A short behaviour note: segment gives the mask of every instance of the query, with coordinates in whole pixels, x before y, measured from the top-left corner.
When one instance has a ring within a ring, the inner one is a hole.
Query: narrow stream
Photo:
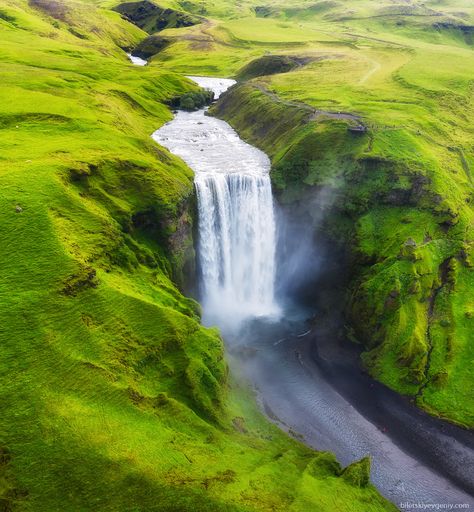
[[[134,65],[141,66],[145,66],[149,63],[147,61],[139,57],[135,56],[130,53],[127,53],[127,55],[130,60]]]
[[[178,112],[174,119],[153,134],[154,140],[182,158],[194,171],[199,207],[199,256],[202,279],[203,322],[209,325],[218,325],[224,334],[230,363],[236,373],[244,375],[255,387],[262,410],[283,429],[299,433],[305,443],[315,448],[334,452],[344,466],[368,454],[372,459],[372,480],[381,493],[397,505],[409,503],[442,504],[474,504],[474,445],[471,433],[446,424],[420,412],[405,400],[351,368],[326,362],[317,353],[318,334],[305,321],[304,316],[281,310],[274,297],[276,231],[269,175],[270,162],[264,153],[242,141],[227,123],[205,115],[205,109],[197,112]],[[214,90],[217,96],[233,84],[232,80],[190,77],[200,85]]]

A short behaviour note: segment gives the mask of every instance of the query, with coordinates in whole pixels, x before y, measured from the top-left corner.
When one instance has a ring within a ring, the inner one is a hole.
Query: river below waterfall
[[[207,324],[218,325],[223,331],[230,363],[234,372],[247,378],[256,390],[258,401],[267,416],[285,430],[298,433],[302,441],[316,449],[333,451],[344,466],[368,454],[372,459],[372,480],[383,495],[402,508],[408,504],[474,504],[474,441],[471,433],[431,417],[420,411],[406,400],[362,374],[353,366],[327,360],[316,350],[321,337],[329,337],[305,319],[305,315],[281,311],[273,296],[275,269],[274,255],[276,231],[269,176],[270,162],[264,153],[242,141],[227,123],[209,116],[203,110],[196,112],[178,112],[173,120],[155,132],[153,138],[181,158],[194,170],[199,214],[199,235],[198,248],[202,282],[203,321]],[[200,85],[214,90],[217,96],[233,84],[232,80],[190,77]]]

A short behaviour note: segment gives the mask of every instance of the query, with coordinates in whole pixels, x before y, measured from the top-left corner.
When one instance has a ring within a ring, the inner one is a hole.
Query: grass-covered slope
[[[194,86],[176,75],[153,67],[132,67],[120,47],[131,48],[147,35],[108,10],[97,7],[99,2],[60,2],[41,0],[0,0],[0,258],[2,271],[0,281],[0,510],[9,511],[51,512],[56,511],[284,511],[329,510],[376,511],[392,509],[367,482],[367,460],[342,471],[331,455],[315,453],[283,434],[254,411],[251,398],[236,384],[230,385],[219,333],[200,326],[198,304],[182,295],[176,285],[191,252],[192,175],[189,169],[150,140],[151,132],[172,116],[164,103]]]
[[[159,65],[197,74],[244,76],[249,68],[254,76],[264,75],[232,93],[218,112],[254,143],[264,148],[274,159],[273,181],[281,201],[307,210],[318,222],[321,217],[314,204],[322,189],[330,205],[321,229],[350,250],[352,261],[346,313],[348,334],[365,348],[364,363],[373,375],[399,392],[413,396],[419,404],[432,413],[470,427],[474,426],[474,415],[472,363],[474,359],[472,297],[474,278],[472,267],[472,175],[474,167],[473,130],[474,59],[472,37],[474,17],[472,2],[461,0],[424,2],[328,1],[273,2],[266,4],[249,0],[223,12],[219,2],[206,3],[209,24],[163,32],[173,43],[153,58]],[[267,65],[273,55],[299,59],[305,64],[291,71],[274,75]]]
[[[351,337],[365,345],[364,362],[372,374],[401,393],[415,396],[419,404],[434,413],[468,426],[473,426],[472,378],[471,367],[473,352],[469,342],[472,331],[470,298],[474,282],[470,254],[470,229],[472,214],[469,204],[469,187],[463,178],[457,181],[459,171],[450,179],[449,174],[442,180],[446,170],[433,159],[430,145],[418,144],[402,133],[359,132],[351,130],[359,125],[360,120],[322,111],[312,111],[288,102],[282,102],[256,86],[239,86],[221,101],[216,113],[228,120],[248,139],[264,148],[273,157],[273,181],[280,200],[289,207],[307,211],[314,219],[314,227],[352,251],[352,281],[348,284],[347,325]],[[457,150],[445,150],[455,169]],[[322,204],[315,206],[314,197],[324,198]],[[458,197],[464,185],[466,193]]]

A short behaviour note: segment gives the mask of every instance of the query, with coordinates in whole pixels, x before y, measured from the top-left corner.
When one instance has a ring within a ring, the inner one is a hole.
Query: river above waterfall
[[[254,309],[255,321],[247,309],[223,286],[224,275],[214,276],[216,296],[203,304],[206,323],[223,326],[227,318],[233,327],[225,337],[229,361],[234,372],[247,378],[254,388],[263,411],[284,430],[299,433],[302,441],[316,449],[333,451],[344,466],[369,454],[372,460],[372,480],[383,495],[399,506],[406,503],[451,504],[474,503],[468,492],[474,490],[474,448],[471,434],[430,417],[417,409],[405,400],[364,376],[355,368],[324,361],[315,350],[320,340],[317,328],[300,318],[291,320],[289,312],[281,316],[272,296],[255,296],[256,302],[248,302]],[[269,159],[264,153],[242,141],[227,123],[209,116],[203,110],[196,112],[178,112],[173,120],[155,132],[152,138],[185,161],[196,174],[196,189],[209,193],[208,209],[224,204],[216,200],[219,186],[239,194],[252,187],[252,218],[255,224],[261,223],[260,215],[268,215],[269,198],[265,195],[259,196],[256,189],[269,191]],[[226,256],[214,246],[219,243],[232,244],[222,240],[221,226],[214,227],[215,233],[204,232],[213,239],[199,240],[200,252],[208,251],[203,257],[245,267],[245,262]],[[216,97],[235,82],[230,80],[192,77],[199,85],[216,90]],[[243,245],[237,245],[239,259],[262,257],[258,244],[251,250],[245,251],[247,238],[243,237]],[[256,236],[274,236],[274,218],[260,224],[268,227],[250,235],[253,244]],[[240,202],[218,217],[237,216],[237,222],[243,220],[243,206]],[[248,275],[242,271],[234,277],[245,287],[245,279],[260,279],[259,273]],[[232,183],[227,176],[243,174],[249,178],[249,183]],[[268,252],[260,262],[273,258]],[[247,320],[238,330],[243,315]],[[203,215],[213,213],[200,211],[200,223]],[[254,269],[269,270],[258,265]],[[211,177],[212,183],[204,183]],[[248,299],[252,293],[243,296]]]
[[[147,60],[145,60],[139,57],[135,56],[130,53],[127,53],[127,55],[130,60],[134,65],[141,66],[146,66],[147,64]]]

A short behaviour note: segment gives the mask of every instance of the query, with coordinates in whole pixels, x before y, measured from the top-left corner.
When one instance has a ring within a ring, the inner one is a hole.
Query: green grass
[[[192,259],[192,173],[183,163],[152,142],[150,133],[172,117],[165,103],[195,87],[186,80],[166,69],[133,67],[120,48],[132,48],[146,35],[97,2],[65,2],[65,12],[56,10],[53,17],[21,0],[0,0],[0,66],[1,80],[0,131],[0,257],[3,266],[0,284],[0,364],[2,413],[0,419],[0,509],[11,511],[239,511],[369,511],[394,510],[367,481],[367,467],[364,461],[343,471],[330,454],[318,453],[289,438],[260,415],[249,391],[230,378],[219,333],[200,326],[199,305],[181,294],[177,286],[187,260]]]

